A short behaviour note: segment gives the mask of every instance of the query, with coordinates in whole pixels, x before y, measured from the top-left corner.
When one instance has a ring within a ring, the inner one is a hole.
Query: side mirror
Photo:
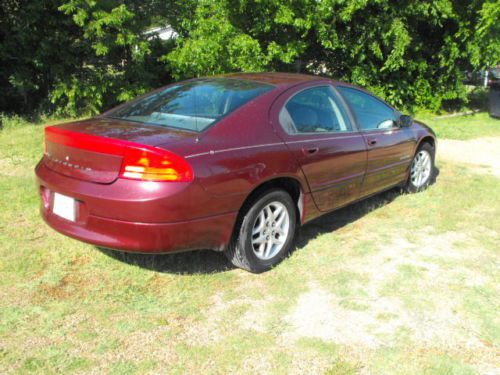
[[[409,127],[413,124],[413,119],[411,116],[407,115],[401,115],[398,120],[397,123],[397,124],[400,128],[404,128]]]

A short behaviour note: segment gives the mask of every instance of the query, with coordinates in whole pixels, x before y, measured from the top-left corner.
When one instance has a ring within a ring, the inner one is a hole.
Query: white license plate
[[[54,193],[53,213],[58,216],[71,221],[75,221],[76,217],[75,203],[75,199],[58,193]]]

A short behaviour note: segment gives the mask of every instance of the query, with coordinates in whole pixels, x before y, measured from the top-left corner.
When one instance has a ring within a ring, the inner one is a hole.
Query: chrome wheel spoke
[[[288,213],[282,213],[281,216],[277,217],[276,221],[275,222],[275,226],[281,228],[285,221],[288,217]]]
[[[267,244],[265,256],[268,257],[270,257],[268,256],[272,253],[273,245],[274,245],[272,239],[269,239],[267,242]]]
[[[273,213],[270,207],[268,205],[265,209],[266,217],[267,220],[269,221],[273,220]]]
[[[252,231],[252,235],[254,235],[261,232],[263,229],[265,225],[265,218],[263,212],[261,212],[258,217],[255,225]]]
[[[259,245],[257,253],[261,255],[262,257],[264,254],[264,253],[267,243],[265,242],[263,242]]]
[[[275,209],[273,213],[273,220],[275,221],[279,219],[280,215],[282,215],[285,210],[286,209],[282,206],[280,206]]]
[[[266,237],[262,235],[261,235],[256,238],[252,239],[252,242],[255,244],[259,245],[266,241]]]

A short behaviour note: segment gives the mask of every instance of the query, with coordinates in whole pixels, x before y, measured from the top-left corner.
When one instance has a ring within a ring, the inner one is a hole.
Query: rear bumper
[[[124,251],[150,253],[162,253],[201,249],[221,250],[228,244],[238,212],[213,212],[209,213],[198,208],[206,208],[205,196],[197,192],[201,190],[197,186],[177,184],[159,184],[153,189],[144,182],[120,180],[112,184],[96,184],[75,179],[58,174],[40,163],[36,169],[37,183],[41,197],[41,215],[48,225],[57,231],[70,237],[99,246]],[[54,191],[76,199],[76,221],[65,220],[53,213]]]
[[[57,231],[68,236],[94,245],[112,249],[134,252],[149,253],[162,253],[183,251],[199,249],[207,249],[222,250],[229,241],[237,213],[232,213],[183,222],[169,223],[146,223],[130,222],[98,217],[89,215],[84,221],[71,222],[55,215],[42,204],[41,211],[42,217],[48,225]]]

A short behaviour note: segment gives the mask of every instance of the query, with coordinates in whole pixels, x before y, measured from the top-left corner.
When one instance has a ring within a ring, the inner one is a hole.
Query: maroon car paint
[[[351,132],[342,133],[318,134],[286,134],[279,122],[279,113],[288,98],[298,92],[307,88],[322,85],[331,85],[331,81],[325,80],[307,82],[289,89],[275,101],[270,110],[270,120],[275,130],[288,148],[305,175],[308,187],[311,192],[317,207],[320,211],[327,212],[347,204],[359,198],[360,191],[367,162],[367,152],[363,136],[355,129]],[[354,124],[353,118],[350,122]]]
[[[370,195],[388,186],[392,186],[406,179],[409,164],[413,157],[416,145],[416,138],[410,128],[399,128],[401,129],[380,130],[376,130],[363,133],[368,149],[368,161],[361,196]]]
[[[335,86],[336,82],[312,76],[264,73],[260,74],[235,74],[226,77],[272,83],[275,89],[255,99],[223,118],[215,125],[200,133],[116,120],[103,117],[56,126],[70,131],[134,142],[166,149],[184,158],[192,167],[195,177],[193,182],[167,182],[137,181],[118,178],[119,158],[48,144],[49,156],[45,155],[36,168],[37,179],[43,196],[41,209],[43,218],[51,227],[64,234],[100,246],[121,250],[143,252],[166,252],[207,248],[221,250],[228,244],[240,209],[251,193],[264,183],[280,178],[294,179],[300,185],[301,195],[298,203],[301,224],[335,209],[406,181],[411,160],[419,143],[425,138],[435,140],[433,132],[422,124],[415,122],[412,127],[385,131],[339,133],[288,135],[279,124],[278,117],[279,111],[287,98],[305,87],[328,84]],[[54,191],[77,199],[78,214],[76,223],[54,216],[51,207]],[[71,171],[60,166],[57,161],[63,160],[68,153],[77,158],[79,165],[98,166],[105,172],[98,175],[86,175],[77,169]]]

